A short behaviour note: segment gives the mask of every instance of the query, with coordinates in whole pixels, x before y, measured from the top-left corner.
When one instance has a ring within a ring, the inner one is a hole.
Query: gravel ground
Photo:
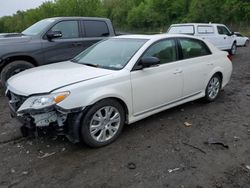
[[[0,103],[0,124],[1,128],[0,135],[0,187],[98,187],[138,187],[201,188],[249,188],[250,184],[250,69],[250,47],[239,49],[238,53],[233,59],[234,70],[231,82],[224,90],[216,102],[205,104],[199,100],[168,110],[133,124],[125,127],[123,133],[116,142],[106,147],[98,149],[92,149],[72,144],[63,137],[42,137],[32,139],[22,138],[19,130],[20,124],[10,117],[6,98],[1,90]],[[192,124],[185,126],[185,122]]]

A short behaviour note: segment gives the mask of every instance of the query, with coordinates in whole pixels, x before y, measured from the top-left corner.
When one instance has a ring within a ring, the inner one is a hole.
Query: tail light
[[[231,62],[233,58],[233,56],[232,55],[228,54],[227,57],[228,57]]]

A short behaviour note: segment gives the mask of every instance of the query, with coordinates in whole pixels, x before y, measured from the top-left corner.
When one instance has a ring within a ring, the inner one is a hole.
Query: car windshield
[[[119,70],[123,68],[133,56],[147,40],[141,39],[131,39],[125,38],[121,39],[115,38],[111,38],[113,39],[108,39],[100,42],[90,47],[84,51],[71,61],[90,66],[97,67],[114,70]]]
[[[42,20],[36,23],[29,27],[25,30],[22,33],[22,34],[27,35],[36,35],[40,33],[48,26],[53,22],[55,21],[52,19],[44,19],[46,20]]]

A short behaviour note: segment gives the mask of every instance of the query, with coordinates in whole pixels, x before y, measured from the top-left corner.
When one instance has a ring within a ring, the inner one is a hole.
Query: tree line
[[[169,25],[174,23],[197,22],[207,22],[222,23],[241,28],[250,27],[250,4],[249,0],[55,0],[52,2],[45,2],[37,8],[24,11],[18,11],[13,15],[0,18],[0,33],[9,32],[20,32],[34,23],[42,19],[50,17],[65,16],[85,16],[106,17],[111,19],[115,27],[123,31],[160,31],[164,32]]]

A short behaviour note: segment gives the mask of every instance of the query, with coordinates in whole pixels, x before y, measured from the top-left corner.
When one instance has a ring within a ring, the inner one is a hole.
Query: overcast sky
[[[40,5],[44,2],[49,1],[47,0],[0,0],[0,17],[5,16],[11,15],[15,13],[19,10],[25,10],[38,7]],[[52,0],[48,0],[50,1]]]

